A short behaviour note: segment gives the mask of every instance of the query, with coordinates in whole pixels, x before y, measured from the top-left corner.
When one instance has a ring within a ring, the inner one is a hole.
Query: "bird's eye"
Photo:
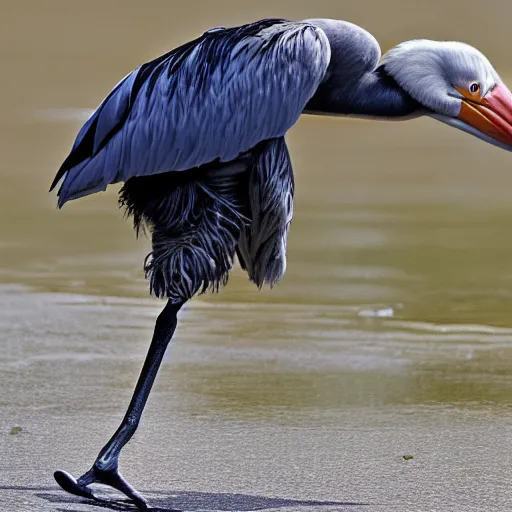
[[[480,84],[479,84],[475,82],[470,85],[469,89],[472,94],[476,94],[479,92],[480,88]]]

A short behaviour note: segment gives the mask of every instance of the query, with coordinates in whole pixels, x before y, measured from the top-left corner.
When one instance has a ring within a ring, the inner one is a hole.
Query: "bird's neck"
[[[371,117],[400,120],[421,115],[423,108],[404,91],[397,84],[380,66],[375,71],[367,72],[356,81],[347,81],[342,77],[336,75],[328,78],[320,86],[315,94],[310,100],[303,113],[333,115],[342,115],[358,117]]]

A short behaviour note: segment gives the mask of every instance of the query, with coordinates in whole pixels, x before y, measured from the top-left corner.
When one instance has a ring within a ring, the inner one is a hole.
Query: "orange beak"
[[[468,91],[457,87],[458,92],[464,97],[460,113],[458,119],[475,130],[475,134],[490,142],[497,142],[500,147],[505,146],[505,149],[512,149],[512,94],[503,83],[499,83],[483,97],[477,94],[472,94]]]

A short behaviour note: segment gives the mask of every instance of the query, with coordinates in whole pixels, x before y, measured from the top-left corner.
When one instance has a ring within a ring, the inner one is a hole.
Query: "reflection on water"
[[[512,179],[510,155],[429,119],[392,124],[309,117],[301,120],[288,137],[297,177],[296,216],[290,234],[288,271],[276,289],[257,292],[238,269],[220,296],[199,299],[185,315],[178,347],[170,364],[176,366],[162,381],[182,393],[183,407],[198,400],[207,411],[278,418],[285,411],[303,416],[313,410],[334,411],[346,407],[407,407],[442,404],[473,408],[510,406],[512,318],[512,236]],[[142,17],[137,2],[123,2],[126,32],[114,23],[114,34],[107,27],[117,15],[115,9],[103,11],[103,20],[93,17],[98,38],[85,45],[72,36],[69,48],[62,40],[92,25],[92,7],[78,13],[59,3],[60,10],[36,10],[25,26],[24,40],[7,26],[24,15],[14,9],[0,22],[3,60],[7,71],[0,103],[2,107],[0,153],[2,184],[0,191],[0,281],[28,286],[36,292],[77,293],[71,304],[32,310],[32,315],[43,315],[45,327],[38,335],[43,344],[9,345],[4,377],[37,360],[39,370],[29,378],[35,386],[64,362],[75,369],[86,363],[94,345],[97,384],[129,389],[149,336],[154,309],[140,299],[148,294],[141,267],[150,243],[144,238],[138,242],[116,207],[116,189],[67,205],[61,213],[55,209],[55,197],[45,192],[86,114],[128,70],[160,50],[165,40],[175,44],[205,28],[206,19],[190,30],[168,19],[149,32],[148,25],[157,23],[154,12]],[[17,327],[11,337],[22,336],[11,316],[24,305],[27,288],[21,293],[4,292],[4,334],[11,323]],[[72,316],[86,296],[99,297],[97,305],[77,316],[77,332],[68,332],[71,324],[59,321],[59,308]],[[359,312],[390,307],[393,314],[375,319]],[[113,318],[103,324],[95,321],[95,307]],[[290,17],[311,16],[290,3]],[[218,25],[218,13],[207,11],[208,25]],[[129,337],[130,359],[118,338]],[[62,343],[63,332],[77,340],[72,346]],[[37,56],[30,30],[39,34]],[[34,295],[36,304],[42,298],[51,304],[50,295]],[[172,9],[155,1],[166,14]],[[270,14],[255,10],[252,18]],[[396,36],[411,37],[397,28]],[[148,34],[160,34],[148,43]],[[231,2],[224,2],[226,16]],[[343,16],[333,8],[332,16]]]

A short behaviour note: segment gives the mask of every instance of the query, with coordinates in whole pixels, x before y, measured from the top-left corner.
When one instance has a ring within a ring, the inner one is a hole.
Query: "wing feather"
[[[293,214],[294,182],[292,165],[284,137],[280,137],[269,141],[262,147],[261,151],[252,168],[249,183],[249,199],[251,215],[251,222],[241,234],[237,250],[238,257],[241,265],[247,272],[251,281],[261,288],[266,282],[273,286],[284,274],[286,267],[286,257],[287,237]]]
[[[230,161],[264,140],[283,136],[296,121],[324,77],[330,58],[330,46],[322,30],[309,23],[280,20],[264,20],[250,25],[207,32],[200,37],[136,69],[118,84],[82,128],[70,154],[61,167],[51,188],[65,175],[59,194],[59,206],[72,199],[105,189],[108,184],[127,180],[131,177],[173,171],[183,171],[218,160],[222,162]]]

